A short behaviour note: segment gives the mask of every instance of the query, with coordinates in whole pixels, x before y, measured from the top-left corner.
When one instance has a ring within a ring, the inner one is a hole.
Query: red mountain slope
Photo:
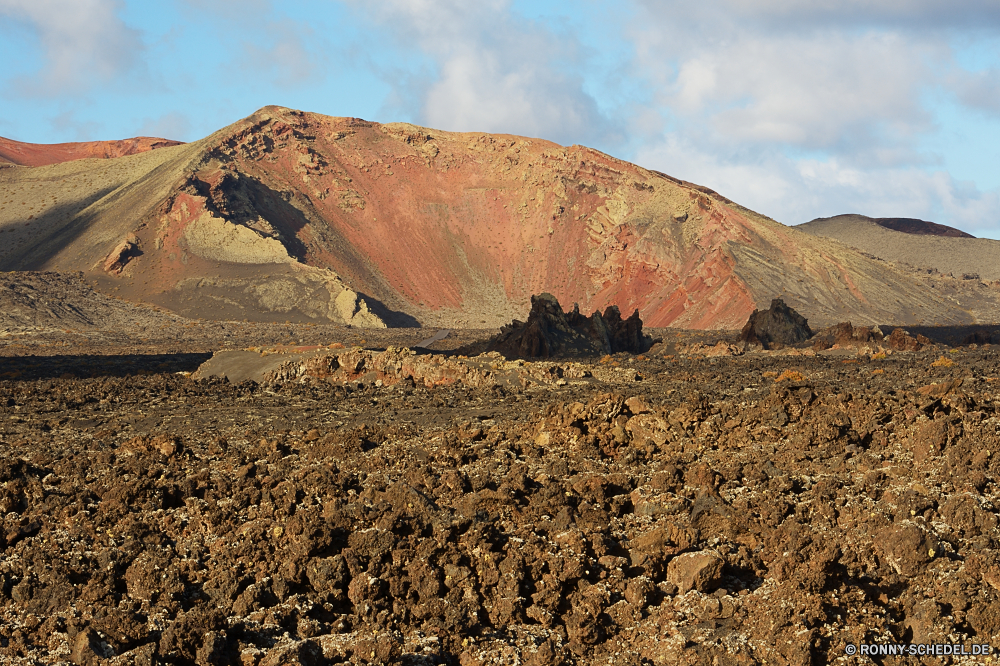
[[[165,139],[148,137],[139,137],[122,140],[51,144],[40,144],[24,143],[0,137],[0,163],[7,162],[14,165],[34,167],[54,164],[86,158],[113,158],[136,154],[163,147],[178,145],[182,143]]]
[[[269,107],[198,142],[111,161],[107,169],[44,167],[9,198],[20,212],[7,215],[24,248],[4,255],[0,244],[0,268],[84,270],[106,290],[162,304],[181,313],[214,318],[278,318],[400,324],[492,326],[526,314],[530,294],[547,291],[587,312],[615,304],[627,315],[637,307],[647,325],[701,328],[739,328],[752,311],[779,296],[819,326],[839,321],[967,323],[981,316],[910,275],[828,239],[810,236],[752,212],[711,191],[582,147],[506,135],[443,132],[404,124],[381,124]],[[35,220],[21,226],[41,183],[58,206],[34,208]]]

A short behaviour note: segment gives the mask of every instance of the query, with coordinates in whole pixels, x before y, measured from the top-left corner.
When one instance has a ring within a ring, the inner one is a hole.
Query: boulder
[[[852,348],[867,345],[876,345],[882,342],[884,338],[882,331],[877,326],[869,328],[863,327],[856,327],[850,322],[843,322],[817,332],[813,337],[812,347],[816,350],[824,350],[836,346],[842,348]]]
[[[702,592],[710,591],[716,587],[721,579],[724,567],[724,560],[713,551],[704,550],[698,552],[686,553],[675,557],[669,562],[667,570],[667,580],[677,586],[679,594],[683,594],[692,589]]]
[[[609,306],[604,313],[595,312],[589,317],[584,317],[576,304],[571,312],[564,312],[557,299],[552,294],[544,293],[531,298],[532,307],[526,322],[515,320],[502,328],[500,333],[494,337],[489,346],[489,351],[496,351],[508,357],[537,358],[547,358],[560,356],[599,355],[622,352],[641,353],[646,351],[653,345],[653,339],[642,334],[642,323],[637,309],[628,319],[623,320],[617,306]]]
[[[923,335],[918,334],[916,338],[912,337],[904,328],[895,328],[890,335],[888,339],[888,343],[890,348],[896,351],[918,351],[932,342]]]
[[[763,311],[757,310],[753,312],[741,331],[741,339],[747,343],[760,345],[765,349],[779,349],[783,347],[798,344],[810,338],[813,334],[805,318],[788,306],[780,299],[773,299],[769,309]]]

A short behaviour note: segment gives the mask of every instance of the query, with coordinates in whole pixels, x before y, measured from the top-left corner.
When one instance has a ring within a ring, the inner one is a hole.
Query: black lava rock
[[[778,349],[808,340],[813,334],[806,319],[779,299],[773,299],[769,309],[764,311],[754,310],[741,332],[741,340],[751,344],[759,344],[765,349]]]
[[[576,304],[571,312],[564,312],[557,299],[552,294],[544,293],[531,298],[532,305],[527,322],[513,321],[511,325],[504,326],[490,344],[489,351],[498,351],[508,357],[543,358],[562,356],[597,355],[621,352],[641,353],[647,351],[653,343],[651,337],[642,335],[642,323],[637,309],[628,319],[622,320],[618,306],[609,306],[602,316],[600,312],[595,312],[589,317],[583,316]]]

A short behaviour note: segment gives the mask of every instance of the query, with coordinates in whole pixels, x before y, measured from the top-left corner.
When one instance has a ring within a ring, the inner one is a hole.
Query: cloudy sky
[[[43,143],[149,135],[195,140],[268,104],[381,121],[408,121],[439,129],[504,132],[592,146],[611,154],[709,187],[787,225],[841,213],[922,218],[956,226],[979,236],[1000,238],[1000,3],[996,0],[645,0],[365,0],[0,0],[0,136]]]

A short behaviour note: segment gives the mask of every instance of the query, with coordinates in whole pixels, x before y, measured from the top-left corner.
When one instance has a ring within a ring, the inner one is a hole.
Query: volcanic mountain
[[[179,145],[182,142],[150,137],[139,137],[122,140],[51,144],[36,144],[24,143],[0,137],[0,167],[13,165],[35,167],[88,158],[113,158],[137,154],[164,147]]]
[[[929,222],[904,218],[870,218],[860,215],[841,215],[833,217],[816,219],[795,228],[812,235],[835,239],[849,246],[887,261],[903,263],[919,269],[929,269],[958,277],[967,276],[971,279],[995,281],[1000,279],[1000,241],[977,238],[954,228]]]
[[[752,312],[779,296],[817,327],[849,319],[857,323],[968,323],[997,317],[997,291],[977,283],[941,290],[928,286],[932,279],[872,258],[831,239],[817,237],[763,217],[705,188],[616,159],[592,149],[509,135],[443,132],[401,123],[383,124],[268,107],[199,141],[106,160],[84,159],[47,166],[0,168],[0,270],[80,270],[100,291],[160,305],[189,316],[222,319],[321,321],[366,326],[398,325],[495,326],[526,314],[531,294],[547,292],[588,312],[616,304],[626,316],[637,308],[647,325],[738,329]]]

